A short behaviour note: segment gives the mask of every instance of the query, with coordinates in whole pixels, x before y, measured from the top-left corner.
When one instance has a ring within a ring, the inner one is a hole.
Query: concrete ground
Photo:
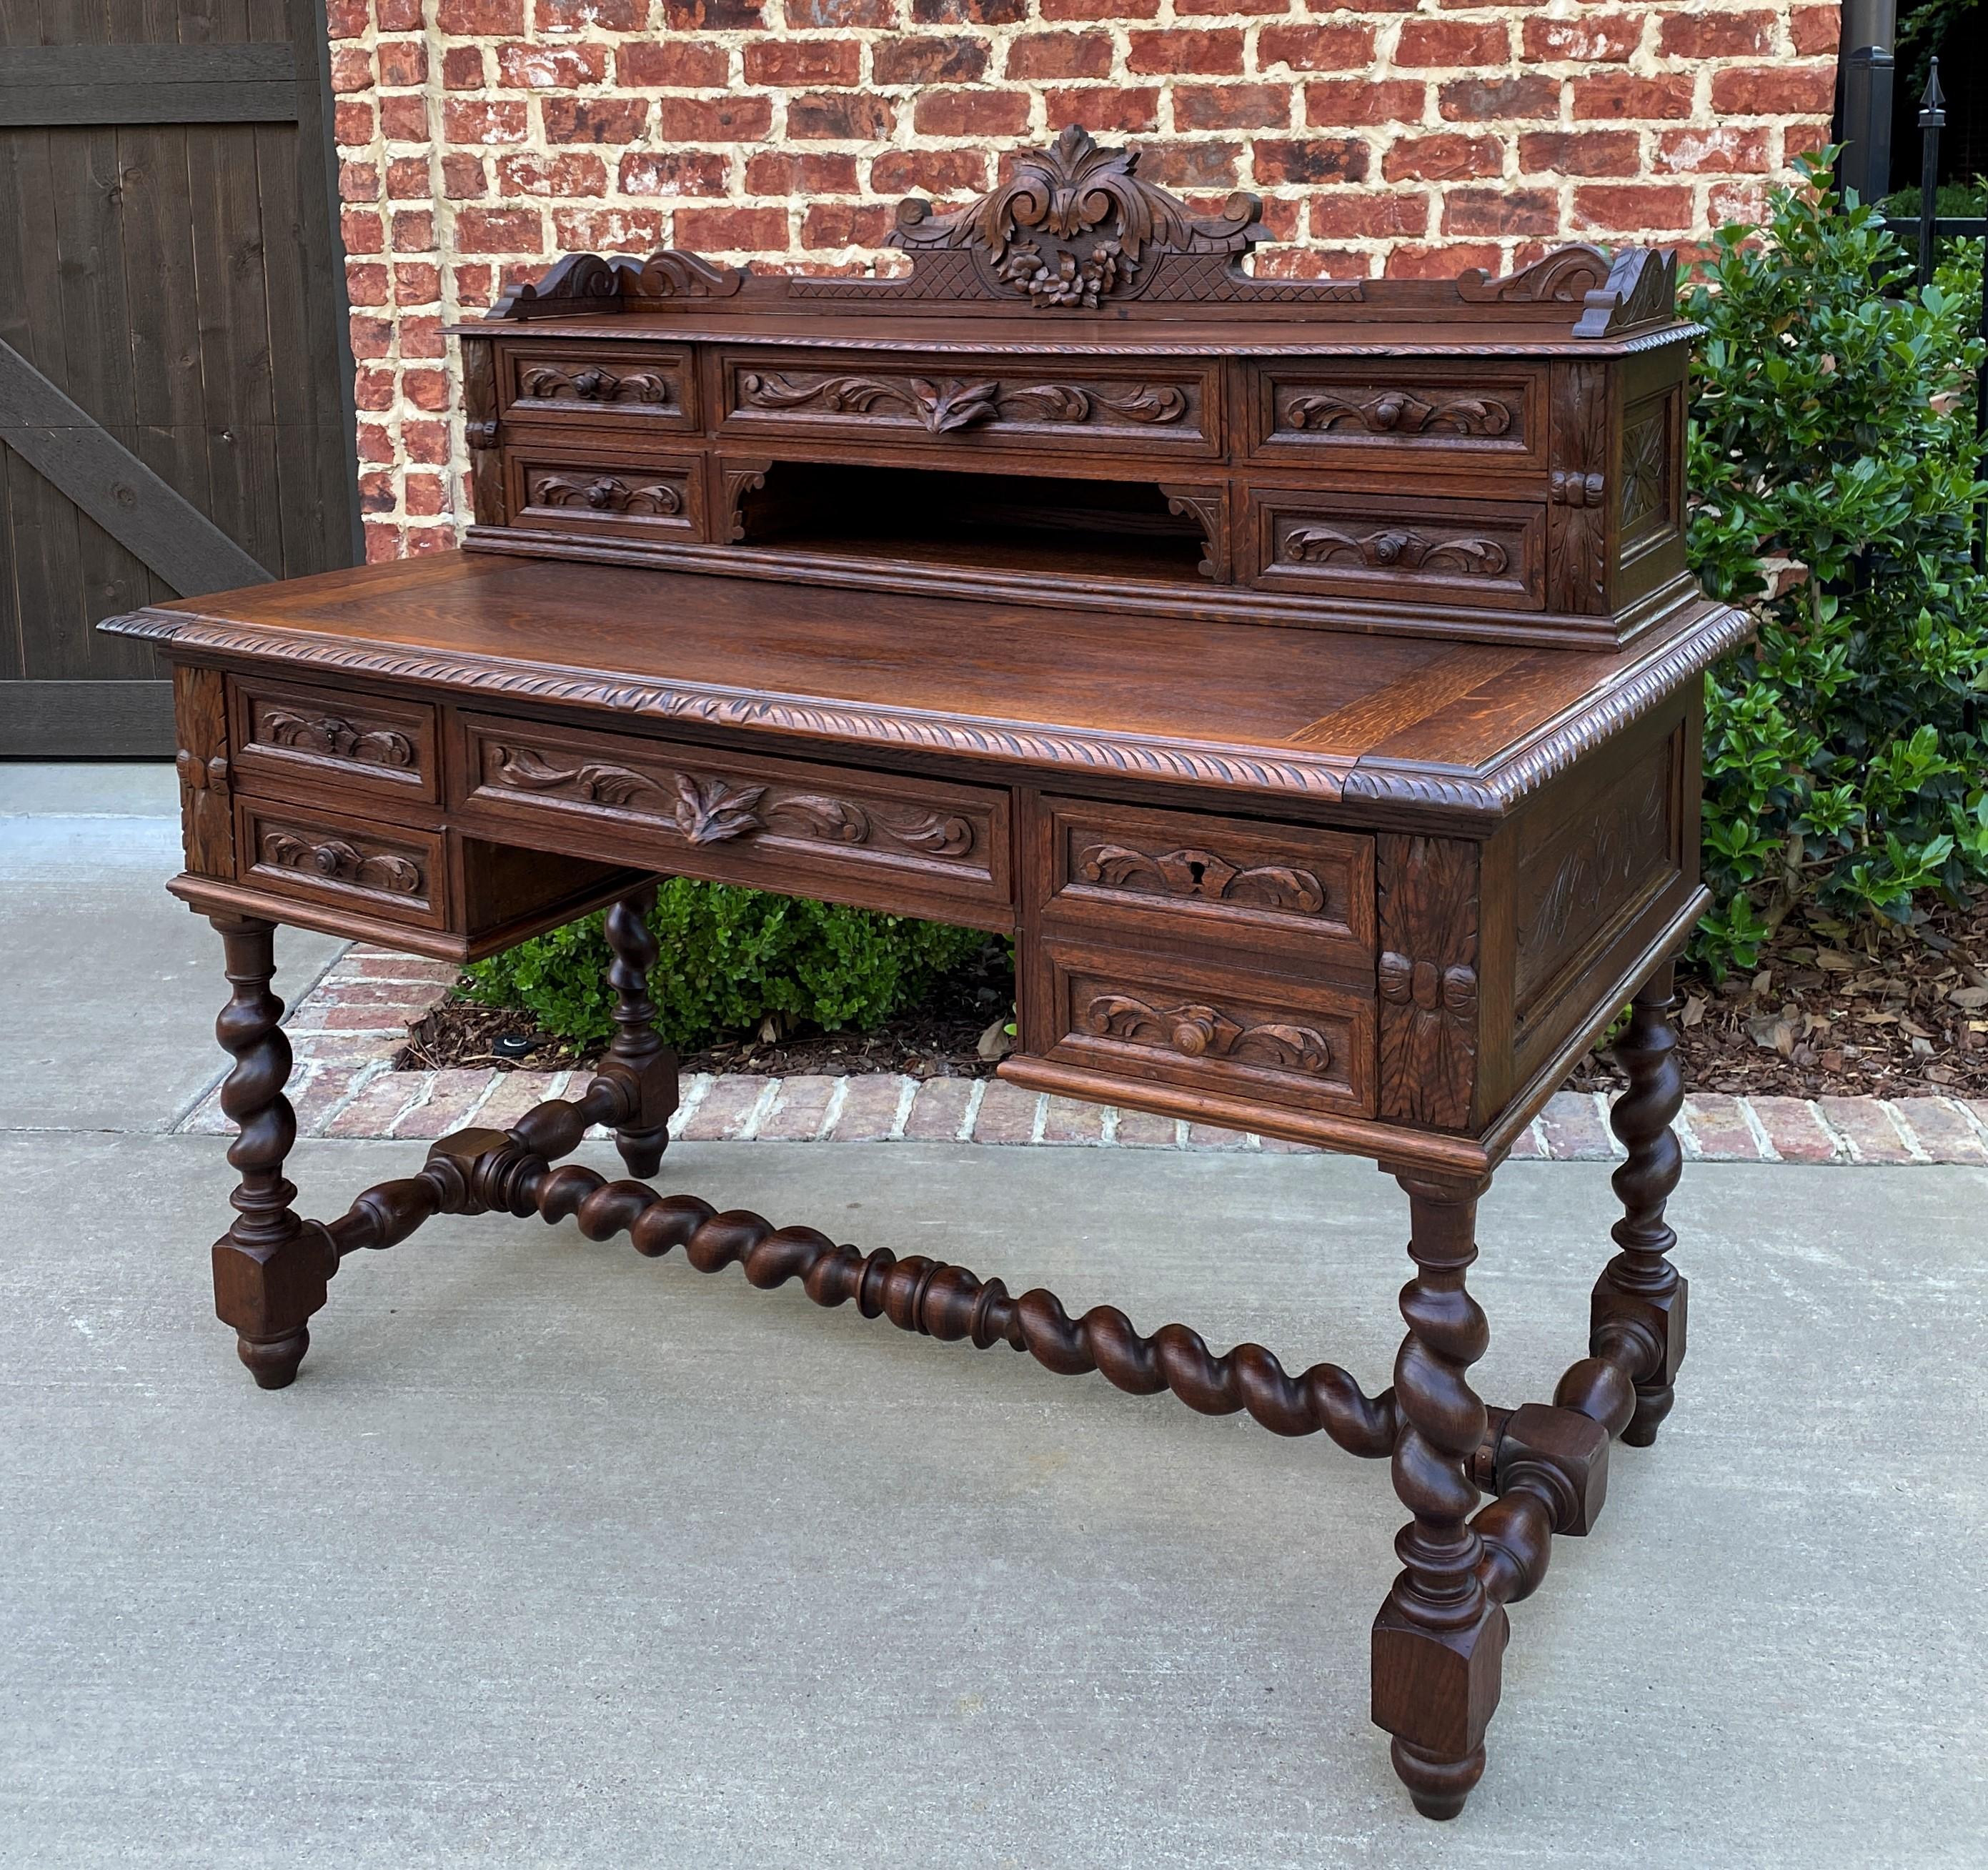
[[[1608,1513],[1591,1538],[1560,1543],[1540,1594],[1516,1608],[1487,1778],[1455,1825],[1415,1819],[1366,1720],[1366,1636],[1400,1516],[1380,1466],[990,1353],[933,1343],[533,1222],[450,1219],[341,1273],[296,1387],[256,1392],[209,1310],[205,1263],[230,1182],[217,1139],[161,1133],[221,1063],[207,1032],[220,989],[212,937],[161,893],[174,832],[101,773],[87,792],[0,771],[0,804],[79,804],[97,817],[0,819],[0,949],[8,959],[0,1152],[0,1865],[416,1868],[421,1866],[1081,1867],[1977,1865],[1988,1858],[1988,1487],[1981,1478],[1988,1331],[1988,1170],[1694,1165],[1673,1208],[1693,1291],[1694,1341],[1676,1411],[1654,1450],[1619,1450]],[[712,1143],[674,1148],[664,1182],[901,1253],[928,1248],[1008,1281],[1269,1344],[1293,1363],[1330,1354],[1377,1385],[1393,1354],[1403,1216],[1393,1187],[1364,1163],[1317,1157]],[[1495,1401],[1541,1396],[1574,1352],[1613,1209],[1602,1164],[1513,1163],[1486,1205],[1479,1290],[1494,1327],[1479,1385]],[[293,1165],[311,1212],[414,1163],[421,1145],[318,1141]],[[292,935],[281,951],[292,993],[329,950]]]

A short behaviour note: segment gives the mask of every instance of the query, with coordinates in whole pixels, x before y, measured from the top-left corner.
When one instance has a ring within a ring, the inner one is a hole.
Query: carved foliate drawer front
[[[505,826],[559,824],[573,849],[604,858],[793,892],[860,901],[872,894],[887,908],[911,891],[986,911],[1010,900],[1007,793],[1000,791],[708,751],[607,733],[582,735],[495,717],[464,716],[465,821],[501,837]]]
[[[623,543],[647,539],[669,543],[704,539],[702,474],[698,458],[520,446],[505,453],[507,501],[512,525],[551,530],[582,532]]]
[[[275,892],[349,908],[421,928],[442,926],[445,884],[442,842],[440,834],[397,827],[384,830],[374,824],[317,812],[296,812],[283,803],[238,798],[237,842],[238,880]]]
[[[1246,529],[1254,556],[1253,581],[1259,588],[1384,601],[1391,600],[1477,607],[1538,608],[1544,607],[1545,512],[1543,504],[1405,497],[1401,499],[1260,487],[1250,489]]]
[[[240,782],[315,795],[324,786],[431,803],[438,797],[434,708],[425,704],[320,690],[245,676],[228,680],[235,770]]]
[[[726,352],[721,360],[725,433],[829,435],[952,448],[979,441],[992,445],[1124,455],[1213,457],[1219,453],[1220,428],[1215,371],[1165,359],[1100,369],[1089,360],[1043,357],[1033,365],[1009,357],[796,353],[773,350]]]
[[[1042,803],[1046,817],[1049,871],[1044,891],[1045,921],[1168,936],[1174,931],[1195,930],[1208,942],[1238,942],[1301,954],[1308,963],[1371,969],[1374,951],[1373,848],[1371,837],[1301,827],[1267,826],[1232,819],[1047,799]]]
[[[1329,367],[1265,364],[1253,371],[1253,451],[1267,458],[1310,461],[1341,455],[1352,465],[1417,471],[1472,470],[1492,461],[1520,470],[1544,467],[1544,375],[1541,371],[1489,366],[1462,372],[1452,367],[1376,360]]]
[[[689,431],[697,427],[691,353],[687,348],[543,340],[527,344],[499,345],[498,367],[500,403],[506,421],[634,426],[643,431]]]
[[[1254,976],[1229,967],[1051,942],[1045,945],[1053,975],[1050,1060],[1124,1077],[1283,1104],[1368,1115],[1374,1108],[1375,1013],[1371,992],[1329,982]]]

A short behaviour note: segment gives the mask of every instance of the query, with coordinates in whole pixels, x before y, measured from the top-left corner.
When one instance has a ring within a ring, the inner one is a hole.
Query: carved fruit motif
[[[682,496],[675,487],[665,482],[632,486],[617,476],[603,475],[588,480],[560,475],[548,474],[532,477],[527,490],[529,505],[565,508],[582,505],[593,510],[630,513],[659,517],[673,517],[682,512]]]
[[[536,401],[554,401],[568,395],[582,401],[600,403],[624,401],[661,406],[668,403],[668,391],[662,376],[652,371],[631,371],[620,376],[598,365],[587,365],[570,371],[556,365],[541,364],[526,368],[521,375],[520,387],[525,397]]]

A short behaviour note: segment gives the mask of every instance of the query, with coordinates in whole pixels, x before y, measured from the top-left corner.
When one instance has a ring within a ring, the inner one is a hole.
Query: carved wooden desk
[[[289,1383],[343,1256],[400,1243],[435,1212],[532,1214],[779,1285],[938,1337],[1026,1350],[1045,1364],[1388,1458],[1409,1519],[1373,1636],[1374,1713],[1419,1810],[1453,1816],[1482,1772],[1511,1602],[1538,1585],[1554,1534],[1585,1534],[1602,1504],[1611,1438],[1647,1445],[1671,1405],[1685,1314],[1663,1208],[1678,1175],[1669,960],[1696,918],[1700,675],[1746,626],[1694,591],[1682,570],[1680,465],[1685,340],[1665,256],[1561,252],[1511,279],[1364,285],[1255,279],[1235,259],[1257,230],[1249,201],[1203,221],[1136,180],[1128,158],[1069,135],[962,216],[900,211],[916,265],[904,281],[758,279],[683,255],[569,261],[464,333],[478,522],[465,550],[147,610],[105,627],[157,640],[175,670],[188,867],[171,887],[224,935],[236,1218],[214,1249],[218,1308],[259,1384]],[[1329,1363],[1293,1375],[1253,1344],[1218,1355],[1179,1325],[1144,1337],[1113,1309],[1085,1314],[924,1257],[901,1260],[556,1161],[603,1123],[635,1177],[657,1173],[677,1090],[645,994],[658,954],[642,913],[658,873],[723,880],[1013,932],[1019,940],[1019,1049],[1001,1070],[1023,1085],[1371,1155],[1407,1189],[1413,1237],[1394,1387],[1371,1396]],[[292,1211],[289,1052],[271,984],[272,925],[287,921],[453,959],[476,955],[605,904],[620,1033],[583,1095],[543,1104],[507,1131],[467,1129],[326,1223]],[[1488,1334],[1466,1284],[1476,1200],[1516,1136],[1628,999],[1615,1253],[1594,1290],[1591,1344],[1543,1403],[1487,1410],[1467,1381]]]

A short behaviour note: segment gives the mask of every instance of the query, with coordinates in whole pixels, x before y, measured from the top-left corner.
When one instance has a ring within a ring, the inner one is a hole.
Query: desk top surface
[[[1387,800],[1495,817],[1610,732],[1654,705],[1746,635],[1744,614],[1708,602],[1621,652],[1478,644],[1377,634],[1084,614],[1082,611],[449,551],[155,607],[103,627],[174,644],[175,655],[280,664],[300,676],[447,690],[459,698],[537,700],[635,719],[678,720],[853,746],[911,749],[1083,773],[1334,800]]]

